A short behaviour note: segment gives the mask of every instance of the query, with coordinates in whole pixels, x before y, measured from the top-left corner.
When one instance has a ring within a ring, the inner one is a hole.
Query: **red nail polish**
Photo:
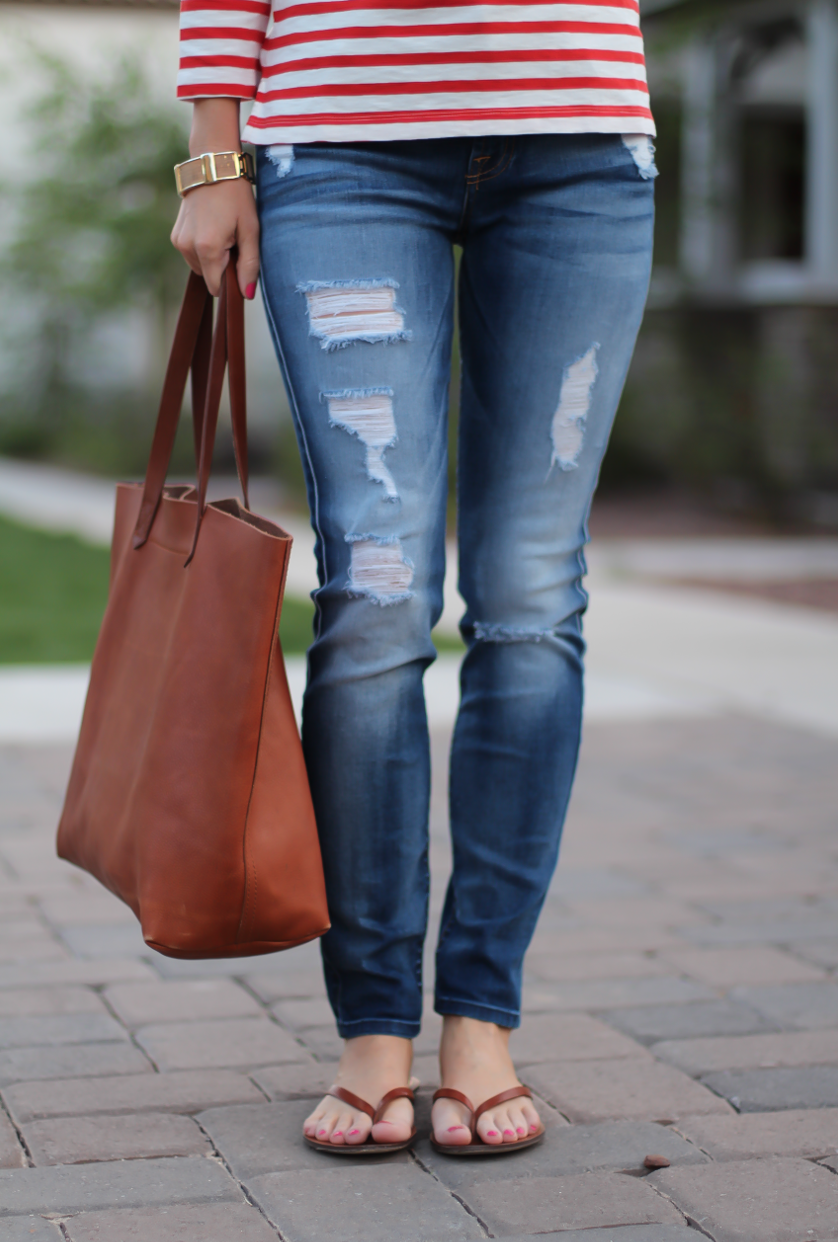
[[[252,300],[255,298],[256,288],[256,282],[250,282],[246,288],[245,295],[248,300]]]

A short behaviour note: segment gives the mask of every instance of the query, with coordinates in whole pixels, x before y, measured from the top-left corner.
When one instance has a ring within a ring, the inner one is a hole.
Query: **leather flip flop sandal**
[[[417,1132],[415,1126],[410,1136],[405,1140],[393,1143],[383,1143],[375,1142],[370,1135],[364,1143],[356,1144],[345,1143],[340,1145],[303,1135],[305,1143],[313,1149],[330,1154],[341,1156],[385,1155],[400,1152],[407,1149],[414,1143]],[[331,1086],[326,1094],[336,1098],[371,1117],[374,1125],[380,1121],[389,1104],[400,1097],[414,1102],[414,1091],[408,1087],[398,1087],[386,1093],[375,1108],[366,1101],[348,1090],[338,1086]]]
[[[504,1091],[488,1099],[476,1108],[465,1094],[453,1088],[440,1088],[434,1093],[433,1103],[440,1099],[452,1099],[464,1105],[472,1115],[471,1125],[472,1141],[468,1144],[445,1144],[437,1142],[432,1132],[430,1142],[435,1150],[448,1156],[492,1156],[507,1155],[535,1145],[542,1141],[546,1131],[542,1122],[538,1132],[513,1143],[488,1144],[476,1136],[476,1123],[481,1115],[498,1105],[522,1097],[532,1098],[532,1092],[526,1087],[520,1085]]]

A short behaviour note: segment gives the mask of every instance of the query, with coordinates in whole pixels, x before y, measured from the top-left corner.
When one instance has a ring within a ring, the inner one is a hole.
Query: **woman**
[[[322,944],[327,990],[345,1046],[335,1087],[304,1123],[306,1139],[328,1151],[389,1150],[412,1141],[411,1058],[422,1010],[422,953],[427,921],[429,748],[421,677],[435,655],[430,632],[441,614],[447,486],[447,409],[454,308],[453,244],[462,246],[459,292],[462,374],[458,467],[458,531],[465,656],[451,756],[450,811],[454,861],[436,953],[436,1011],[444,1016],[440,1058],[443,1092],[433,1105],[433,1139],[443,1149],[507,1152],[541,1137],[544,1127],[508,1056],[509,1033],[519,1024],[522,963],[553,872],[577,757],[581,720],[586,523],[598,472],[641,320],[651,264],[654,162],[638,0],[506,0],[497,4],[372,0],[315,0],[271,10],[263,0],[182,0],[181,97],[195,102],[190,153],[240,151],[239,101],[256,99],[243,137],[257,145],[257,201],[242,178],[201,186],[185,193],[173,242],[214,293],[235,244],[241,290],[252,299],[259,277],[305,467],[321,579],[303,717],[303,739],[322,845],[332,925]]]

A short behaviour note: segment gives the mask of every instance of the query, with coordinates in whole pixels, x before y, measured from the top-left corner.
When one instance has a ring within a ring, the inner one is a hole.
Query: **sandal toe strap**
[[[349,1090],[342,1087],[334,1085],[328,1089],[327,1095],[334,1097],[349,1105],[352,1108],[363,1112],[371,1118],[375,1119],[376,1109],[366,1101]]]
[[[525,1086],[519,1085],[497,1094],[484,1101],[474,1112],[473,1122],[476,1123],[480,1116],[491,1109],[499,1105],[521,1097],[526,1097],[532,1099],[532,1092]]]
[[[408,1099],[412,1104],[414,1101],[414,1093],[412,1089],[408,1087],[397,1087],[387,1092],[381,1099],[373,1115],[373,1125],[380,1121],[384,1113],[391,1102],[397,1099],[402,1098]]]
[[[443,1087],[434,1092],[433,1099],[434,1104],[438,1099],[451,1099],[463,1104],[473,1115],[475,1112],[475,1108],[468,1096],[456,1089]]]

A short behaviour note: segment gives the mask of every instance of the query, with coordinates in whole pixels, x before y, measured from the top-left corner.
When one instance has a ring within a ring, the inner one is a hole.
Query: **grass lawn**
[[[109,550],[92,546],[73,536],[39,531],[0,517],[0,664],[87,662],[91,658],[106,602],[109,570]],[[314,609],[310,600],[286,596],[279,629],[285,654],[303,654],[311,640]],[[463,650],[456,639],[434,635],[439,650]]]

